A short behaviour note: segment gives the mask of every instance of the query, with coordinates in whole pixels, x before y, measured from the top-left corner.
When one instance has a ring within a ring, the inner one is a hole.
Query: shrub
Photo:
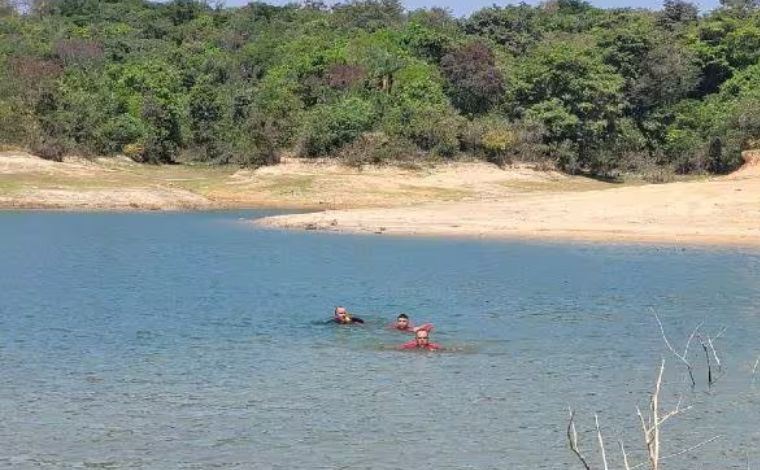
[[[123,154],[129,158],[136,161],[141,161],[143,157],[142,156],[146,148],[141,144],[136,143],[132,143],[124,146],[122,150]]]
[[[98,128],[96,132],[96,148],[97,152],[107,155],[111,155],[123,151],[124,147],[141,139],[144,133],[144,129],[140,120],[128,114],[122,114],[111,119]]]
[[[382,132],[369,132],[361,135],[357,139],[341,148],[337,155],[340,161],[344,164],[360,168],[365,165],[376,165],[392,163],[408,163],[416,160],[420,152],[413,143],[401,138],[389,136]]]
[[[515,133],[507,127],[503,127],[497,128],[496,127],[486,130],[482,137],[482,146],[489,160],[500,165],[508,164],[511,160],[509,152],[514,146],[516,140]]]
[[[65,154],[65,146],[59,141],[50,137],[45,137],[31,147],[32,153],[46,160],[58,162],[62,162]]]
[[[482,137],[486,130],[487,123],[485,119],[481,118],[476,118],[471,120],[467,120],[462,126],[459,137],[461,151],[469,152],[478,156],[481,156],[482,148]]]
[[[182,143],[179,116],[178,110],[170,103],[148,96],[143,103],[142,118],[148,125],[145,135],[144,150],[141,156],[143,162],[150,163],[171,163],[175,161]]]
[[[351,97],[332,104],[315,106],[311,111],[307,119],[302,136],[302,144],[301,153],[305,156],[312,157],[326,155],[351,142],[364,132],[370,129],[373,121],[373,107],[368,101],[355,97]]]
[[[459,135],[465,127],[466,121],[460,116],[446,108],[421,105],[415,108],[405,106],[392,108],[385,117],[384,129],[390,135],[404,138],[412,142],[422,150],[430,152],[443,157],[451,157],[460,150]]]

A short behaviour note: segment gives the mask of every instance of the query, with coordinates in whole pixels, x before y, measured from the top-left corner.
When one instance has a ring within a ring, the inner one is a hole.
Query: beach
[[[348,167],[330,161],[287,159],[278,165],[256,169],[182,165],[147,166],[121,158],[69,159],[59,164],[18,152],[0,153],[0,209],[125,210],[196,210],[258,208],[302,209],[307,213],[279,215],[255,221],[259,225],[281,229],[301,229],[351,233],[517,239],[544,239],[760,246],[760,152],[744,152],[746,164],[734,174],[660,184],[612,183],[521,165],[504,168],[481,162],[440,163],[406,167]]]
[[[272,227],[393,235],[459,236],[469,237],[640,242],[760,246],[760,152],[744,152],[745,166],[733,174],[696,181],[617,187],[613,185],[581,191],[551,188],[494,197],[384,209],[336,210],[304,214],[269,217],[257,222]]]

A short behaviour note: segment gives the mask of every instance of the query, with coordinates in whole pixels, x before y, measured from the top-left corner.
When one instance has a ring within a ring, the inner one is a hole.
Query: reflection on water
[[[751,368],[760,350],[760,254],[751,251],[402,239],[261,231],[237,220],[248,213],[160,214],[1,214],[0,222],[0,467],[196,468],[345,468],[554,469],[575,468],[564,437],[568,405],[577,408],[579,430],[592,430],[594,412],[599,414],[617,468],[616,439],[625,439],[633,462],[644,459],[635,408],[645,405],[661,355],[669,359],[663,401],[672,405],[680,393],[694,408],[665,428],[663,456],[718,434],[721,439],[666,463],[669,469],[747,468],[747,458],[760,467],[760,385],[751,387]],[[683,370],[667,353],[648,307],[656,307],[676,347],[702,319],[708,332],[728,327],[716,344],[727,373],[711,391],[705,387],[701,346],[692,346],[699,384],[693,393],[685,384]],[[433,341],[464,351],[444,354],[398,352],[388,349],[411,338],[384,328],[400,310],[410,313],[414,321],[434,321]],[[337,303],[345,304],[369,323],[349,328],[324,323]],[[581,444],[593,456],[594,434],[581,431]]]

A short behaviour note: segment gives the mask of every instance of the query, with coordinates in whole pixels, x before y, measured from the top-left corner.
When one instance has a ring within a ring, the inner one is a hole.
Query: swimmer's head
[[[427,346],[429,343],[429,335],[428,331],[424,330],[418,330],[416,333],[415,339],[417,346]]]
[[[407,315],[403,313],[402,313],[398,315],[396,323],[396,327],[399,329],[407,329],[409,325],[409,319]]]
[[[344,307],[339,306],[335,308],[334,315],[336,320],[342,323],[347,323],[351,321],[351,320],[345,307]]]

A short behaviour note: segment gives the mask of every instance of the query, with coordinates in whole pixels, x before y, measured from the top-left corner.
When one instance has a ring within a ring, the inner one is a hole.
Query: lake
[[[612,468],[622,468],[616,440],[625,440],[632,465],[645,459],[636,406],[646,408],[661,356],[667,359],[662,408],[671,409],[679,395],[692,410],[671,419],[662,430],[663,456],[718,436],[714,441],[663,462],[663,468],[672,469],[760,468],[760,376],[754,386],[752,370],[760,349],[760,252],[754,250],[400,238],[261,230],[246,221],[268,212],[239,212],[102,214],[0,212],[0,467],[10,468],[481,469],[554,469],[581,468],[568,449],[565,435],[570,405],[576,409],[582,448],[598,469],[593,416],[598,412]],[[681,349],[694,326],[704,320],[703,333],[714,335],[727,328],[715,343],[724,374],[708,389],[704,353],[697,340],[690,347],[697,385],[692,391],[685,379],[685,369],[665,346],[651,309],[656,309],[675,348]],[[384,328],[401,310],[417,321],[434,322],[433,340],[456,351],[436,353],[401,352],[390,349],[410,338]],[[339,303],[368,321],[362,328],[324,324]]]

